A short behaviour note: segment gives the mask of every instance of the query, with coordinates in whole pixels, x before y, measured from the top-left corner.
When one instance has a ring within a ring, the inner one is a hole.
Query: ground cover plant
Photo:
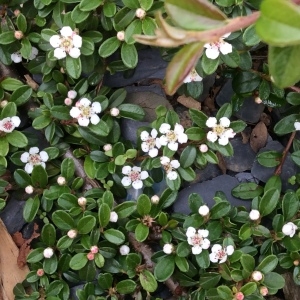
[[[300,259],[299,176],[296,172],[286,179],[292,187],[284,190],[281,175],[288,154],[296,165],[300,166],[300,144],[297,133],[300,129],[300,90],[299,86],[300,14],[299,1],[273,0],[215,0],[164,0],[109,0],[13,0],[1,1],[0,60],[3,65],[11,66],[26,77],[4,76],[0,78],[0,205],[3,210],[13,191],[22,192],[25,203],[23,215],[27,223],[35,223],[33,236],[24,261],[31,269],[26,279],[14,288],[15,299],[72,299],[70,287],[83,284],[76,292],[77,299],[160,299],[159,290],[164,283],[176,299],[192,299],[259,300],[276,294],[285,286],[284,273],[291,272],[295,283],[299,285]],[[232,195],[251,203],[250,208],[232,205],[222,190],[216,192],[212,205],[205,202],[200,194],[192,193],[186,198],[191,214],[174,213],[172,207],[184,185],[196,181],[196,173],[210,163],[222,165],[222,157],[234,156],[231,140],[257,124],[248,124],[234,115],[250,95],[259,103],[263,103],[269,112],[276,109],[281,113],[280,120],[269,129],[270,135],[286,138],[283,152],[272,150],[256,154],[258,163],[275,170],[266,182],[241,183],[232,190]],[[190,108],[191,127],[184,128],[177,113],[161,105],[156,107],[156,120],[137,129],[135,144],[121,135],[123,119],[142,121],[145,115],[143,108],[128,101],[125,88],[113,89],[104,84],[104,75],[122,72],[129,77],[139,63],[137,54],[147,46],[158,47],[162,55],[169,61],[163,86],[168,95],[182,95],[198,99],[203,91],[203,80],[211,74],[232,79],[233,96],[213,113]],[[47,146],[40,148],[36,136],[25,130],[30,127],[40,131],[47,141]]]

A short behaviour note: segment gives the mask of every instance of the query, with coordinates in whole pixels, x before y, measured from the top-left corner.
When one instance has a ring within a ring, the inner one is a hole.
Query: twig
[[[295,137],[296,133],[296,131],[293,131],[285,148],[282,154],[282,159],[281,157],[280,163],[277,167],[274,173],[274,175],[280,175],[282,171],[282,168],[287,156],[289,150]]]
[[[152,261],[151,258],[153,254],[153,253],[150,247],[144,243],[138,242],[135,237],[134,233],[130,232],[128,235],[129,241],[133,247],[137,252],[141,253],[148,269],[153,270],[155,265]],[[175,283],[175,282],[171,277],[164,282],[165,284],[173,294],[173,295],[178,297],[178,295],[176,292],[177,288],[178,290],[179,285]],[[186,296],[186,295],[183,291],[180,296]]]

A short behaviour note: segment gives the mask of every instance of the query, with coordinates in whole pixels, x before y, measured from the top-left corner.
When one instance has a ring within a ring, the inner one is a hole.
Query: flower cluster
[[[234,247],[232,245],[226,246],[228,247],[223,247],[219,244],[216,244],[212,246],[211,251],[212,251],[209,256],[211,262],[216,263],[218,262],[219,264],[223,263],[227,260],[227,256],[228,256],[232,255],[234,251]]]
[[[82,38],[76,32],[72,30],[70,26],[64,26],[60,31],[60,35],[52,35],[49,41],[51,45],[51,46],[55,48],[54,52],[54,56],[58,59],[62,59],[66,57],[68,53],[72,58],[77,58],[81,55],[80,49],[82,45]]]
[[[128,166],[124,166],[122,169],[122,173],[125,175],[127,175],[122,178],[121,183],[124,185],[122,186],[129,187],[131,184],[134,189],[141,189],[143,186],[143,181],[141,180],[144,180],[149,177],[149,175],[147,171],[141,171],[141,168],[136,166],[132,167]]]
[[[12,117],[7,117],[1,120],[0,121],[0,131],[3,132],[8,133],[12,132],[15,128],[19,126],[21,122],[20,118],[18,116],[14,116]]]
[[[90,99],[85,98],[83,98],[76,102],[75,107],[71,108],[70,113],[71,117],[75,118],[78,120],[78,124],[85,127],[89,125],[90,121],[93,125],[97,125],[100,121],[100,119],[97,114],[101,112],[102,108],[101,109],[101,104],[98,102],[91,103]]]
[[[49,158],[49,157],[46,151],[39,151],[39,148],[37,147],[31,147],[28,152],[25,152],[21,155],[20,160],[24,163],[26,163],[25,167],[25,171],[29,174],[31,174],[33,170],[33,168],[37,165],[41,165],[44,169],[46,166],[45,162],[47,162]]]
[[[186,234],[188,243],[191,245],[192,245],[192,252],[195,256],[196,255],[201,253],[203,249],[208,249],[210,245],[210,241],[207,238],[209,234],[209,231],[200,229],[197,232],[196,229],[192,227],[188,227]]]
[[[166,123],[164,123],[159,127],[159,132],[163,134],[159,139],[160,145],[164,146],[168,146],[169,149],[173,151],[177,151],[178,149],[178,143],[183,144],[181,143],[186,143],[188,139],[187,135],[184,133],[184,129],[182,125],[176,123],[174,127],[174,130],[171,130],[171,125]]]
[[[141,143],[141,147],[144,152],[148,153],[150,157],[156,157],[158,154],[158,150],[161,146],[159,138],[157,138],[158,133],[156,129],[152,129],[150,134],[146,131],[142,131],[140,136],[142,141],[144,141]]]
[[[204,46],[205,49],[206,47],[205,53],[208,58],[212,59],[216,59],[220,54],[221,53],[224,55],[228,54],[232,52],[232,45],[224,41],[224,39],[228,37],[231,33],[228,33],[224,35],[216,41],[211,43],[206,43]]]
[[[206,122],[206,126],[212,129],[212,130],[207,133],[207,140],[213,143],[217,141],[218,139],[218,143],[223,146],[227,145],[229,142],[229,138],[233,138],[235,136],[235,132],[230,128],[229,129],[230,124],[230,120],[226,117],[224,117],[220,118],[219,123],[218,125],[217,120],[215,117],[209,117]]]

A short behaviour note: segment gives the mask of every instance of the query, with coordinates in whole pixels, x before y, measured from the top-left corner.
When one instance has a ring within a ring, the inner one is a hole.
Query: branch
[[[145,262],[148,269],[153,270],[155,265],[152,261],[151,258],[153,254],[152,250],[151,249],[147,244],[139,242],[136,239],[134,233],[130,232],[129,233],[128,235],[129,241],[135,250],[141,254]],[[175,282],[171,277],[164,282],[165,284],[173,294],[174,296],[178,296],[177,290],[178,290],[179,285],[175,283]],[[186,296],[186,295],[182,290],[180,296]]]

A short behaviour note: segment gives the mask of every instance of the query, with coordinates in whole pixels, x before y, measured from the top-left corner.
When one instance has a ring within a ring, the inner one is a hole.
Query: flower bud
[[[244,294],[241,292],[239,292],[235,294],[235,299],[238,300],[243,300],[244,298]]]
[[[47,247],[49,248],[44,249],[43,254],[45,258],[51,258],[53,256],[54,252],[52,248],[51,247]]]
[[[64,103],[65,105],[70,106],[72,105],[72,99],[70,98],[65,98]]]
[[[16,17],[21,13],[19,9],[15,9],[17,10],[14,10],[14,14]]]
[[[294,260],[293,262],[294,266],[298,266],[300,262],[298,261],[300,260]]]
[[[61,186],[66,184],[66,180],[65,177],[61,176],[60,175],[57,179],[58,186],[59,184]]]
[[[295,233],[298,228],[294,223],[290,222],[289,222],[283,226],[282,229],[283,234],[288,236],[293,237]]]
[[[116,212],[112,211],[111,213],[110,211],[110,222],[117,222],[118,218],[118,214]]]
[[[90,260],[94,260],[94,258],[95,254],[91,252],[90,251],[87,255],[87,259]]]
[[[159,196],[155,195],[154,194],[151,198],[152,205],[153,204],[158,204],[160,199]]]
[[[78,198],[78,204],[81,206],[85,206],[87,202],[87,199],[85,197],[82,197]]]
[[[68,231],[67,234],[69,238],[73,239],[77,236],[78,232],[77,230],[73,229],[72,229]]]
[[[34,190],[33,186],[29,185],[25,188],[25,192],[28,194],[32,194]]]
[[[169,244],[165,244],[163,248],[163,252],[166,254],[170,254],[174,251],[174,247],[173,244],[167,243]]]
[[[98,246],[95,245],[90,248],[91,253],[95,254],[99,252],[99,250]]]
[[[251,210],[249,214],[249,218],[254,221],[258,220],[260,217],[260,212],[258,210],[252,209],[254,210]]]
[[[209,211],[209,207],[207,205],[204,205],[200,206],[200,207],[198,211],[200,215],[204,217],[208,215],[210,210]]]
[[[24,35],[22,31],[15,31],[14,33],[14,37],[19,40],[23,38]]]
[[[122,245],[119,250],[119,251],[121,255],[125,255],[129,254],[130,250],[130,248],[126,245]]]
[[[6,100],[4,100],[0,102],[0,107],[3,108],[8,104],[8,101]]]
[[[263,102],[261,98],[259,97],[255,97],[255,103],[260,104]]]
[[[260,287],[260,293],[263,297],[264,296],[268,295],[268,288],[264,286]]]
[[[44,275],[44,270],[42,269],[38,269],[36,273],[38,277],[39,276],[40,277]]]
[[[105,144],[103,147],[103,149],[105,152],[108,151],[112,150],[112,145],[110,144]]]
[[[206,153],[208,150],[208,146],[205,144],[201,144],[199,147],[200,152],[202,153]]]
[[[125,32],[124,31],[121,31],[117,32],[117,39],[120,41],[124,41],[125,39]]]
[[[77,92],[75,90],[72,90],[68,91],[68,95],[67,93],[68,98],[73,99],[75,99],[77,95]]]
[[[143,19],[146,15],[145,9],[144,11],[142,8],[138,8],[135,13],[136,17],[140,19]]]
[[[263,276],[263,274],[259,271],[254,271],[251,276],[254,281],[258,281],[262,280]]]
[[[110,112],[111,116],[116,117],[118,116],[120,112],[118,108],[111,108]]]

